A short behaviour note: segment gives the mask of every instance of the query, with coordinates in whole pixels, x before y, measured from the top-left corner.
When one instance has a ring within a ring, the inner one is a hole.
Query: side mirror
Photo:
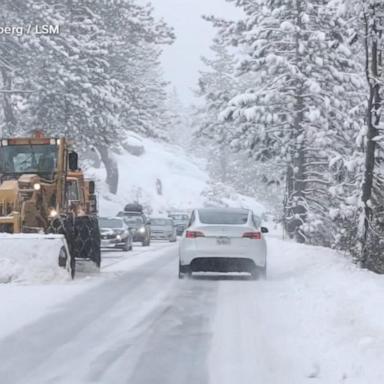
[[[269,232],[268,228],[264,227],[261,227],[261,233],[269,233]]]
[[[70,152],[68,156],[68,164],[70,171],[74,171],[78,170],[78,154],[75,152]]]
[[[88,186],[89,192],[91,195],[95,194],[95,182],[93,181],[89,181],[89,188]]]

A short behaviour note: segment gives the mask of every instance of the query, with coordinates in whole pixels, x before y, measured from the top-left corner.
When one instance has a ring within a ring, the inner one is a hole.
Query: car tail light
[[[261,239],[261,232],[247,232],[243,234],[242,237],[245,238],[259,240]]]
[[[202,232],[198,231],[186,231],[186,238],[194,238],[205,237],[205,236]]]

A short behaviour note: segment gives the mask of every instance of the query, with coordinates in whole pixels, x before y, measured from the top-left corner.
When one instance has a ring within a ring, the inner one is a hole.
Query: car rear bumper
[[[264,242],[262,242],[256,247],[248,247],[226,250],[223,248],[222,250],[202,249],[197,250],[193,245],[193,243],[190,244],[182,242],[179,249],[179,257],[181,265],[191,265],[196,259],[213,260],[217,259],[240,260],[250,260],[258,267],[264,267],[266,264],[266,246]]]
[[[191,264],[182,266],[182,269],[188,273],[195,272],[221,272],[225,273],[230,272],[252,272],[258,267],[260,268],[261,266],[256,265],[254,261],[248,258],[242,258],[216,257],[212,258],[206,257],[208,258],[196,258],[192,260]]]
[[[101,247],[102,249],[111,248],[116,248],[123,247],[127,244],[126,243],[127,240],[120,241],[113,239],[109,240],[101,240]]]
[[[136,242],[141,242],[146,240],[147,236],[147,234],[145,233],[135,233],[133,236],[133,241]]]
[[[152,231],[151,238],[151,239],[158,240],[169,240],[175,237],[171,234],[167,233],[153,233]]]

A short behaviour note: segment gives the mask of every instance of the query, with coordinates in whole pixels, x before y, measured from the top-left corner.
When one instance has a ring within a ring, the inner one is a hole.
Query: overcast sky
[[[239,14],[240,11],[236,9],[234,5],[223,0],[151,0],[155,8],[157,16],[163,17],[167,23],[174,27],[177,39],[175,43],[170,47],[166,47],[163,57],[163,65],[166,79],[171,81],[176,88],[181,99],[186,104],[193,102],[193,97],[192,88],[196,88],[198,76],[198,70],[202,68],[200,57],[203,55],[209,55],[209,50],[214,34],[214,30],[210,24],[200,17],[204,14],[209,15],[214,14],[221,17],[232,18]]]

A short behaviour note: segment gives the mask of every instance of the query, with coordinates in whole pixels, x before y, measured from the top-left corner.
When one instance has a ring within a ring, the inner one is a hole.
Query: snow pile
[[[66,246],[62,235],[50,235],[48,236],[35,234],[27,235],[29,234],[16,235],[0,234],[0,283],[19,282],[45,282],[55,280],[65,280],[69,279],[69,272],[64,268],[59,267],[58,262],[58,258],[61,248]]]
[[[145,150],[145,149],[144,145],[140,136],[133,133],[130,134],[130,135],[124,143],[122,143],[123,148],[127,150],[127,152],[131,154],[136,156],[140,156],[144,154]]]
[[[212,184],[206,171],[204,162],[192,157],[178,146],[143,138],[135,134],[127,142],[131,145],[135,143],[144,145],[140,156],[125,151],[121,154],[115,155],[119,168],[119,188],[116,196],[109,193],[105,182],[105,168],[91,168],[87,170],[87,176],[97,179],[100,196],[100,215],[115,216],[127,203],[138,201],[143,205],[148,213],[153,215],[164,214],[167,210],[174,209],[189,210],[197,207],[217,205],[222,206],[243,207],[253,209],[258,213],[265,209],[251,198],[240,195],[231,189],[221,184]]]

